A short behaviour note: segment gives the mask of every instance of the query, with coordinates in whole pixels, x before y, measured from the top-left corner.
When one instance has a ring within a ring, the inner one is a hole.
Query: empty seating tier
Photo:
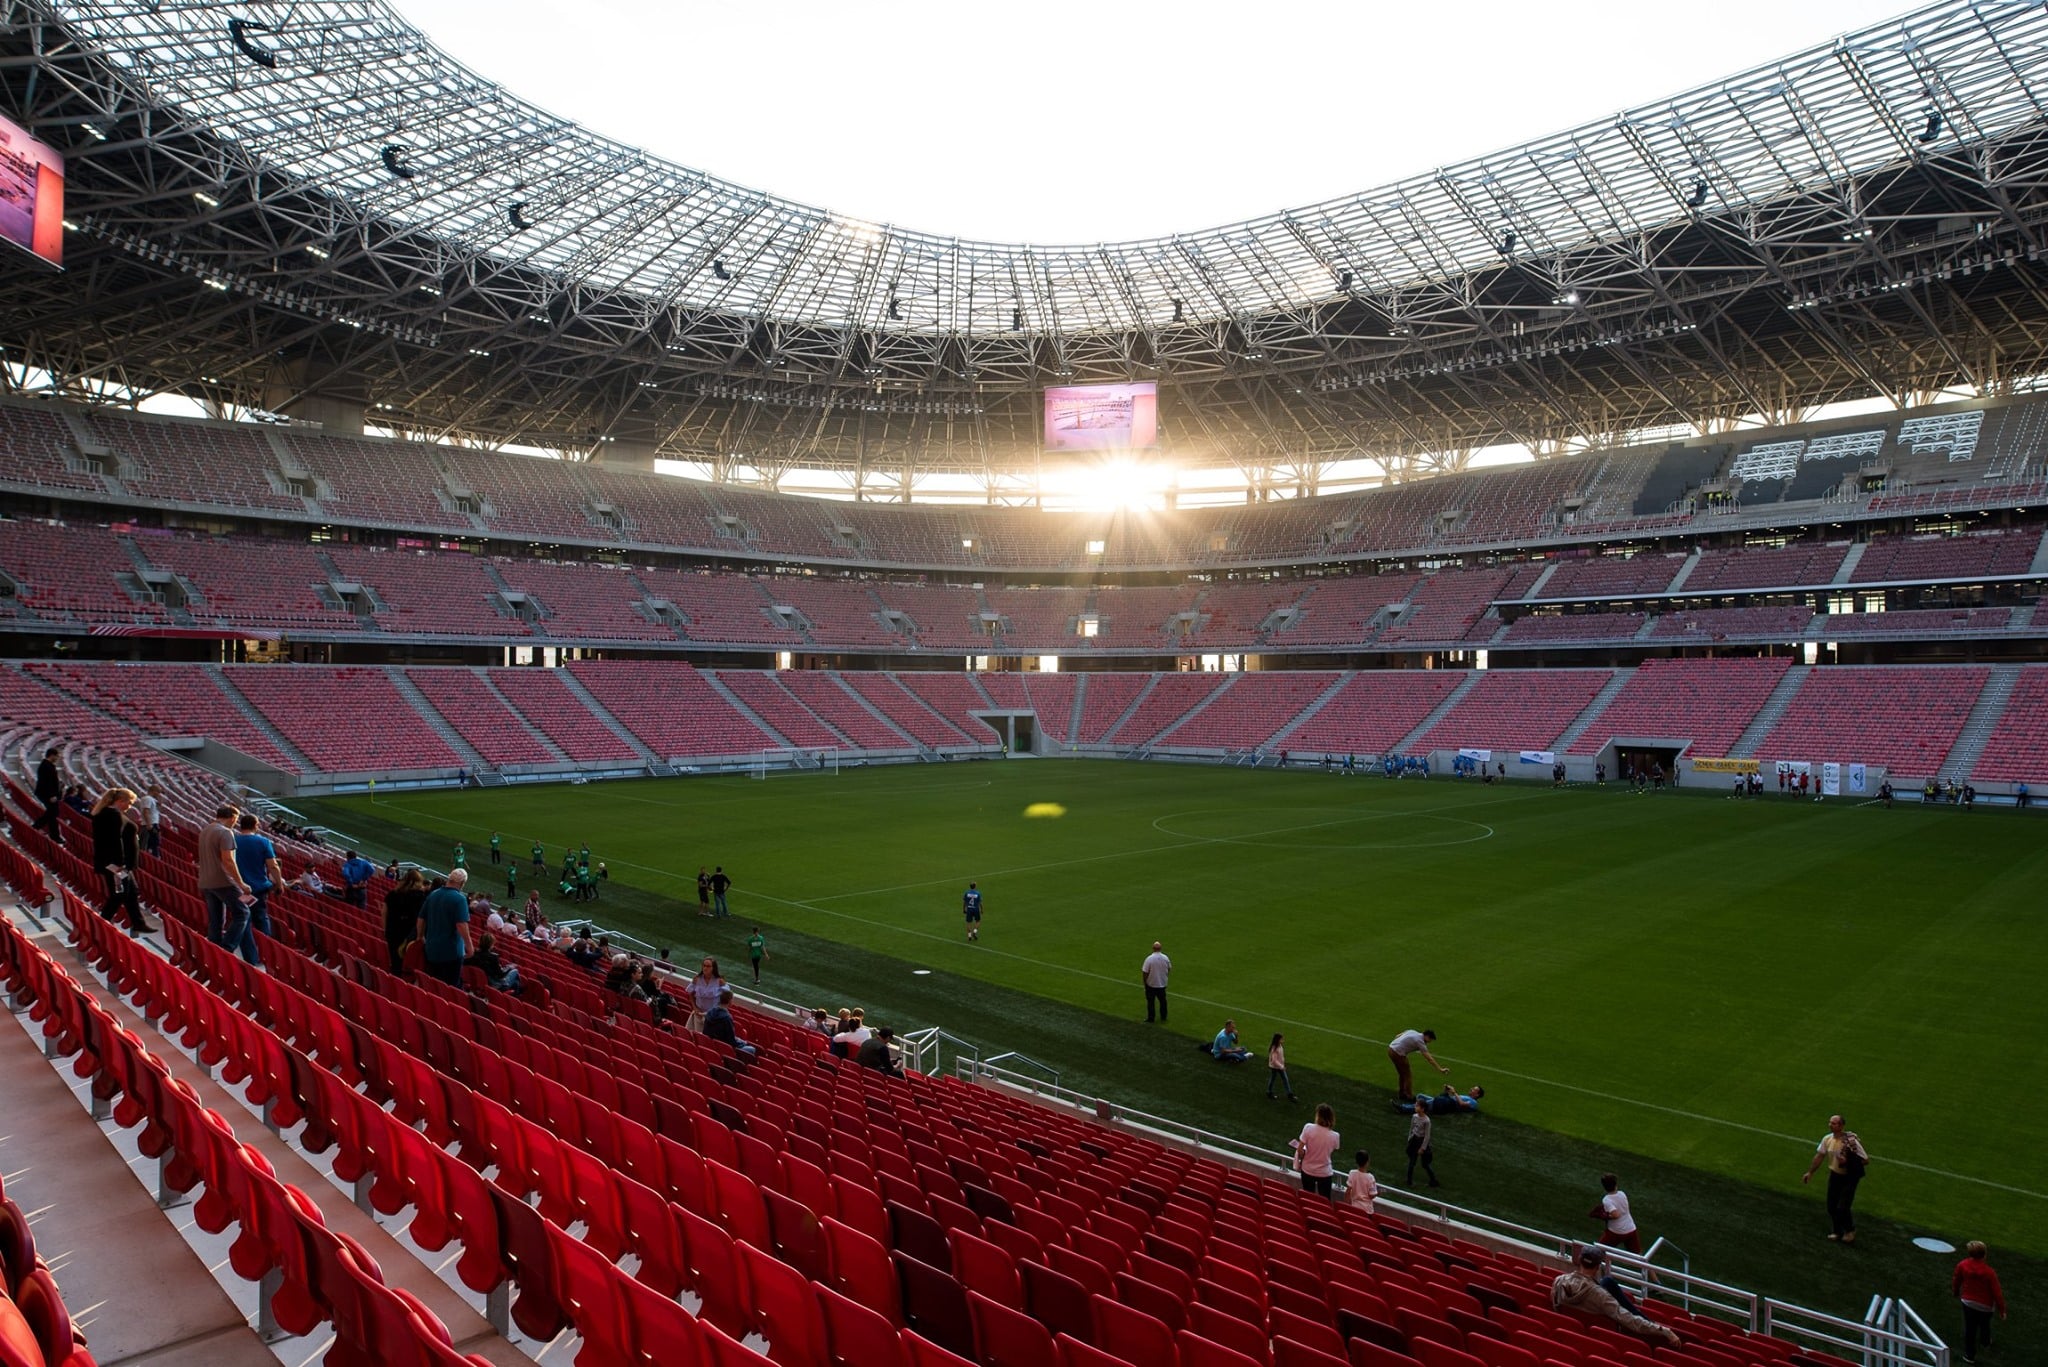
[[[1612,740],[1688,740],[1690,758],[1726,757],[1786,674],[1790,661],[1780,658],[1718,660],[1650,660],[1639,666],[1571,746],[1572,754],[1596,754]]]
[[[1920,776],[1938,774],[1991,674],[1987,666],[1926,667],[1817,668],[1805,679],[1784,714],[1758,747],[1757,757],[1766,760],[1861,762],[1884,767],[1895,774]]]
[[[1488,670],[1438,723],[1408,749],[1418,751],[1472,747],[1507,751],[1548,750],[1612,677],[1612,670]]]

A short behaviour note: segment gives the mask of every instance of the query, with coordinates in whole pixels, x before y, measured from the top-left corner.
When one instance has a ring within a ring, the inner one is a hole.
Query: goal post
[[[763,749],[756,754],[750,767],[750,778],[764,781],[771,772],[778,770],[794,772],[815,772],[837,776],[840,769],[840,751],[836,749],[822,749],[791,747],[772,747]]]

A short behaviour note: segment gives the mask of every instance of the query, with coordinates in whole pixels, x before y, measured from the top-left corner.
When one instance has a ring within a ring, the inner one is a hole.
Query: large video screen
[[[1045,390],[1044,426],[1046,450],[1056,452],[1151,449],[1159,443],[1157,385],[1150,381],[1122,384],[1058,387]]]
[[[55,150],[32,137],[17,124],[0,115],[0,237],[32,253],[52,265],[61,267],[63,242],[63,159]]]

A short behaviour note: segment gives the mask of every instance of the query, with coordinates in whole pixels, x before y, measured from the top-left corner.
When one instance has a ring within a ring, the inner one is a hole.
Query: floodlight
[[[393,176],[400,179],[413,179],[417,172],[406,160],[407,149],[402,145],[393,143],[383,147],[380,154],[385,169]]]
[[[524,215],[525,201],[515,201],[508,206],[508,216],[511,227],[515,232],[527,230],[531,225]]]
[[[1176,298],[1171,301],[1173,306],[1171,322],[1178,324],[1184,322],[1184,300]]]
[[[899,298],[892,295],[888,301],[887,314],[888,318],[893,321],[900,321],[902,317]]]
[[[1700,177],[1694,182],[1691,195],[1687,203],[1689,208],[1696,209],[1703,207],[1707,200],[1710,189],[1709,181],[1704,177]]]
[[[247,35],[252,32],[273,33],[277,30],[270,25],[249,19],[233,18],[228,21],[227,28],[231,41],[249,60],[267,69],[275,69],[278,64],[275,54],[254,44]]]
[[[1938,138],[1943,124],[1942,115],[1938,109],[1931,108],[1927,111],[1925,127],[1916,140],[1922,144],[1930,144]]]
[[[712,270],[715,277],[721,281],[730,281],[732,276],[723,259],[715,259],[712,263]]]
[[[1516,233],[1510,229],[1503,233],[1499,245],[1499,253],[1504,256],[1512,256],[1516,245]]]

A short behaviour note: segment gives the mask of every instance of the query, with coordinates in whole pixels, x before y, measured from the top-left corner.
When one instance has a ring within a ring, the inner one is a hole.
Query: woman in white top
[[[1348,1175],[1343,1198],[1346,1203],[1366,1215],[1374,1214],[1374,1204],[1378,1191],[1378,1184],[1370,1169],[1370,1156],[1367,1150],[1361,1149],[1355,1152],[1355,1169]]]
[[[1328,1198],[1332,1196],[1334,1173],[1332,1157],[1340,1142],[1340,1136],[1334,1128],[1334,1113],[1328,1103],[1317,1105],[1314,1121],[1304,1127],[1300,1135],[1291,1145],[1304,1190]]]
[[[686,989],[692,1003],[692,1012],[685,1028],[700,1029],[704,1017],[718,1002],[719,994],[727,985],[721,974],[715,958],[705,957],[702,962],[699,973],[690,979]]]

